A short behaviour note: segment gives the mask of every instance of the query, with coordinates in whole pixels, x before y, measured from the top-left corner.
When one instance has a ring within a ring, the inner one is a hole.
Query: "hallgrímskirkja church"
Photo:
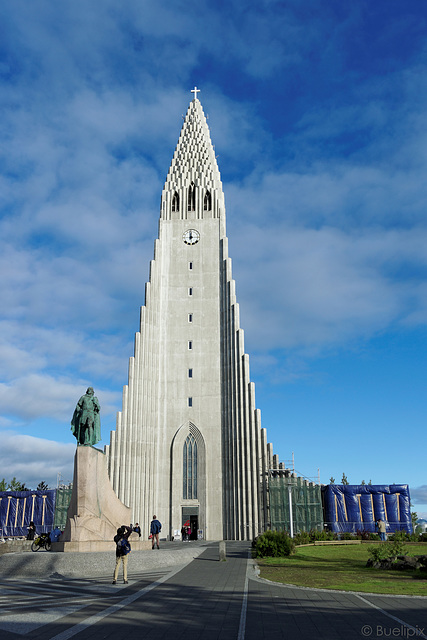
[[[132,518],[146,529],[154,513],[163,522],[163,534],[170,539],[189,521],[193,533],[208,540],[220,539],[239,540],[252,539],[267,528],[269,519],[267,496],[268,472],[273,462],[272,446],[267,444],[266,430],[261,427],[260,411],[255,407],[255,388],[250,379],[249,358],[245,351],[226,233],[226,213],[221,179],[205,116],[195,88],[195,96],[188,108],[162,193],[159,230],[145,293],[145,304],[141,309],[139,330],[136,334],[134,356],[130,358],[128,383],[123,389],[123,405],[106,451],[109,461],[109,476],[117,496],[132,509]]]

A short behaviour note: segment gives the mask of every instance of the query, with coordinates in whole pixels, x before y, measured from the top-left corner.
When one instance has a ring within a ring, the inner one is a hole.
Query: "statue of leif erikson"
[[[71,423],[71,429],[74,436],[76,437],[78,445],[86,445],[90,446],[94,445],[101,440],[100,417],[100,405],[96,396],[94,396],[94,389],[90,386],[84,394],[79,400],[75,409]]]

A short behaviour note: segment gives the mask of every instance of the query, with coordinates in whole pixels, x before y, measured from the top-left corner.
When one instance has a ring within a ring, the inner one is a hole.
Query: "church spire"
[[[188,108],[162,193],[161,214],[162,219],[186,219],[217,218],[224,214],[224,199],[220,174],[205,115],[197,94],[201,90],[196,87],[192,90],[195,96]]]

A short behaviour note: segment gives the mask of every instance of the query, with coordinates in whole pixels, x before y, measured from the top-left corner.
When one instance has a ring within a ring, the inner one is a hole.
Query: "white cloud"
[[[0,405],[4,414],[16,416],[22,421],[29,421],[41,419],[56,421],[56,430],[64,432],[64,428],[68,431],[73,412],[79,397],[83,395],[90,383],[86,380],[72,381],[61,376],[54,376],[35,372],[19,377],[7,384],[0,384]],[[120,391],[112,392],[107,389],[97,388],[95,390],[101,404],[102,416],[110,416],[116,412],[121,396]]]
[[[0,453],[0,459],[1,477],[9,481],[14,477],[19,481],[25,483],[30,489],[35,489],[39,482],[44,481],[48,483],[51,489],[57,486],[57,476],[60,472],[64,482],[71,482],[73,477],[73,461],[76,448],[74,444],[64,444],[40,438],[8,432],[2,432],[2,445]]]
[[[427,485],[423,485],[414,488],[410,488],[411,501],[415,505],[419,504],[426,505],[427,503]],[[422,516],[419,514],[420,518]]]
[[[252,224],[241,227],[231,250],[239,259],[237,274],[238,295],[242,308],[243,326],[251,336],[251,349],[264,351],[277,348],[326,347],[343,344],[354,339],[367,338],[397,323],[415,322],[414,312],[420,314],[419,320],[425,322],[427,308],[423,294],[424,289],[423,276],[417,276],[415,266],[426,264],[424,247],[427,240],[427,231],[389,231],[369,230],[359,233],[346,232],[326,227],[317,230],[291,227],[283,224],[270,233],[266,228]],[[394,274],[405,267],[409,272],[408,277],[396,278]],[[246,247],[251,247],[250,257]]]

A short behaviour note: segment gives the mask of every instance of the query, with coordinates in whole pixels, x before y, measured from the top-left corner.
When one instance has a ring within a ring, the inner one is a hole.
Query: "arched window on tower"
[[[195,187],[194,183],[191,183],[188,190],[188,211],[195,211]]]
[[[212,209],[212,199],[210,191],[206,191],[206,193],[204,199],[204,211],[211,211]]]
[[[183,448],[183,499],[193,499],[197,498],[197,444],[193,435],[189,434],[186,439]]]
[[[172,212],[178,212],[179,210],[179,196],[177,192],[175,192],[172,199]]]

